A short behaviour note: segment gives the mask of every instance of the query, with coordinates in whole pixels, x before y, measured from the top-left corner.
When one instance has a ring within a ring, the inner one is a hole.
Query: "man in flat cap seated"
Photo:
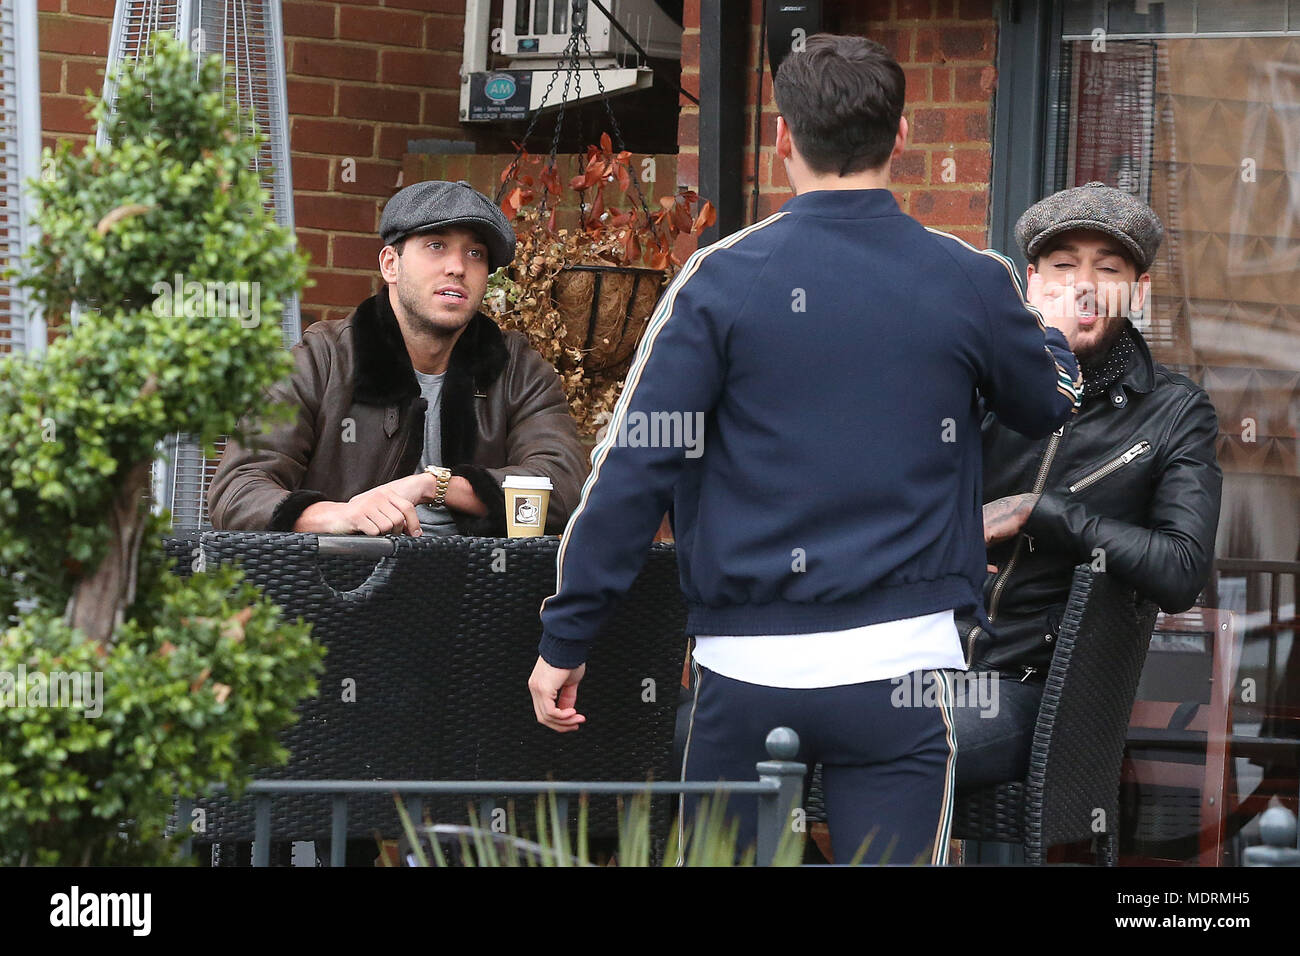
[[[1028,440],[987,415],[982,425],[985,539],[990,563],[997,568],[984,589],[988,625],[961,621],[968,666],[997,682],[996,708],[962,704],[954,709],[958,750],[956,781],[959,790],[1025,778],[1039,705],[1076,564],[1087,563],[1114,575],[1171,613],[1193,605],[1210,574],[1219,514],[1222,475],[1216,457],[1217,417],[1207,393],[1197,384],[1154,361],[1142,335],[1130,319],[1149,310],[1150,270],[1164,234],[1159,218],[1144,202],[1100,182],[1049,195],[1026,211],[1015,226],[1028,266],[1030,300],[1046,315],[1068,309],[1078,317],[1078,331],[1071,345],[1083,372],[1084,396],[1078,414],[1048,439]]]
[[[381,218],[378,263],[386,287],[360,304],[347,319],[314,322],[293,349],[295,373],[273,391],[273,398],[297,408],[294,418],[261,434],[247,446],[229,443],[209,491],[209,513],[214,529],[382,535],[391,533],[505,535],[503,480],[506,473],[549,477],[552,487],[545,532],[560,533],[577,502],[588,464],[556,372],[517,331],[503,331],[479,310],[491,271],[512,261],[515,245],[513,228],[494,203],[465,183],[428,181],[406,187],[389,201]]]

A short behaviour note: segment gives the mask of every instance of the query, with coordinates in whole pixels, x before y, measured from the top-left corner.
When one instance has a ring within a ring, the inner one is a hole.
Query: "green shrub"
[[[102,674],[101,716],[87,716],[84,707],[0,707],[0,864],[113,864],[172,861],[178,844],[160,839],[175,795],[202,794],[213,780],[225,781],[237,794],[249,779],[249,766],[282,763],[287,756],[273,732],[294,722],[294,707],[303,696],[316,693],[315,675],[325,652],[310,640],[308,624],[283,621],[279,609],[229,567],[185,579],[164,572],[150,592],[151,610],[124,623],[107,652],[50,615],[30,614],[0,637],[0,672],[89,672]]]
[[[162,568],[160,538],[166,525],[150,515],[145,497],[156,447],[171,432],[193,433],[208,447],[220,434],[238,435],[238,418],[264,402],[267,388],[292,369],[280,330],[281,305],[302,288],[307,264],[290,230],[276,225],[252,161],[261,140],[252,118],[230,108],[220,58],[197,65],[184,46],[162,33],[151,40],[155,54],[125,68],[118,78],[115,117],[99,103],[93,115],[107,120],[108,146],[46,151],[46,176],[32,184],[42,238],[27,262],[23,283],[54,320],[76,306],[79,320],[62,326],[44,356],[0,358],[0,610],[0,674],[89,671],[103,680],[102,716],[52,706],[0,705],[0,863],[107,863],[167,861],[175,854],[161,838],[174,794],[195,795],[219,780],[239,791],[252,767],[285,760],[276,736],[293,721],[296,702],[313,693],[324,651],[312,644],[307,624],[282,622],[278,609],[230,568],[179,579]],[[181,289],[242,289],[248,308],[235,315],[219,296],[162,294],[180,276]]]

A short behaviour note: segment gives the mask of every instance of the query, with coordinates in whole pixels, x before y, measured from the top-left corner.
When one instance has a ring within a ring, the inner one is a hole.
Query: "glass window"
[[[1300,734],[1300,654],[1295,650],[1297,573],[1300,569],[1300,117],[1300,4],[1296,0],[1131,2],[1068,2],[1064,14],[1046,163],[1048,192],[1096,179],[1144,198],[1163,220],[1167,234],[1152,272],[1152,305],[1139,324],[1156,360],[1206,388],[1220,417],[1217,451],[1225,479],[1214,576],[1201,601],[1212,620],[1229,623],[1240,646],[1231,712],[1233,734],[1293,743]],[[1247,760],[1238,741],[1235,766],[1239,794],[1279,777],[1295,792],[1295,769],[1269,757],[1265,746]],[[1090,35],[1096,26],[1107,29],[1104,50]]]

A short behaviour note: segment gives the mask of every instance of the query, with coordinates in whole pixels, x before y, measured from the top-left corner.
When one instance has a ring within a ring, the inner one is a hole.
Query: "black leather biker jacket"
[[[1220,505],[1222,474],[1216,458],[1217,415],[1205,391],[1189,379],[1155,363],[1141,334],[1129,327],[1138,348],[1127,370],[1105,393],[1085,398],[1077,414],[1048,439],[1029,440],[987,415],[983,423],[983,502],[1037,490],[1042,493],[1020,536],[989,549],[989,562],[999,569],[985,584],[985,607],[991,626],[963,629],[968,665],[1041,680],[1047,671],[1075,565],[1084,562],[1114,574],[1171,613],[1192,607],[1211,571]]]

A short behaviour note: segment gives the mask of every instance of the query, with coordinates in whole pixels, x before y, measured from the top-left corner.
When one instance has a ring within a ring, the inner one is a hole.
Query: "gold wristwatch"
[[[445,507],[445,499],[452,473],[450,469],[436,465],[429,465],[424,468],[425,473],[433,475],[436,479],[436,494],[431,503],[433,507]]]

